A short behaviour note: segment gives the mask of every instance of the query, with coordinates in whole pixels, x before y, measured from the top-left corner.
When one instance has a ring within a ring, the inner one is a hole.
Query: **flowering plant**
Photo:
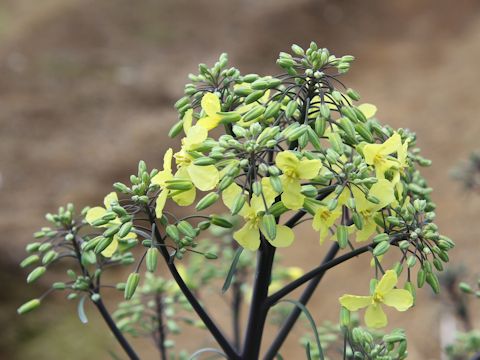
[[[36,241],[26,247],[30,254],[22,263],[23,267],[38,264],[28,275],[27,282],[34,282],[59,260],[74,258],[77,268],[68,270],[69,281],[53,283],[52,290],[66,290],[69,298],[79,298],[79,314],[84,318],[83,304],[86,298],[93,302],[130,358],[139,358],[123,332],[140,334],[132,324],[139,320],[142,331],[153,332],[162,358],[167,358],[171,343],[165,337],[177,329],[168,310],[175,304],[186,307],[199,318],[189,322],[203,324],[215,341],[217,346],[197,351],[191,358],[210,350],[229,359],[259,359],[267,315],[275,305],[285,300],[296,306],[283,315],[278,333],[263,353],[265,359],[274,359],[297,319],[303,312],[313,326],[316,344],[306,346],[309,359],[314,345],[318,358],[324,358],[320,338],[306,305],[326,272],[361,254],[371,256],[372,279],[368,296],[343,295],[339,300],[342,333],[345,340],[344,358],[407,358],[406,341],[404,333],[396,332],[383,337],[381,351],[370,341],[370,331],[350,322],[350,312],[366,307],[365,326],[375,328],[386,326],[387,318],[381,303],[404,312],[414,305],[415,291],[426,283],[437,293],[440,288],[435,270],[441,271],[454,242],[439,233],[429,189],[417,166],[428,166],[431,162],[420,156],[415,134],[406,129],[393,129],[380,123],[376,117],[376,106],[366,103],[357,104],[360,98],[356,91],[345,87],[339,78],[350,69],[354,56],[338,57],[312,43],[307,50],[292,45],[292,54],[281,52],[277,63],[284,72],[276,76],[243,75],[235,68],[228,66],[225,53],[211,69],[201,63],[198,76],[191,74],[183,97],[175,103],[180,119],[170,130],[169,137],[181,137],[181,148],[166,150],[161,170],[151,169],[141,160],[137,174],[130,177],[131,184],[114,183],[114,191],[105,197],[104,206],[85,208],[77,217],[71,204],[46,218],[54,225],[35,234]],[[201,289],[215,285],[218,271],[209,271],[209,263],[224,261],[224,293],[234,292],[234,299],[248,298],[248,317],[242,342],[240,331],[240,305],[233,305],[234,341],[230,340],[206,310],[207,300],[201,300]],[[320,254],[328,247],[325,257],[316,268],[274,281],[274,260],[278,249],[305,245]],[[115,286],[123,292],[127,304],[122,305],[114,321],[103,303],[103,274],[112,267],[133,265],[133,270],[126,281]],[[156,271],[160,257],[174,280],[157,279],[151,274],[139,288],[144,264],[148,274]],[[318,239],[314,242],[300,237],[295,227],[309,219]],[[18,313],[24,313],[39,306],[46,294],[19,307]],[[224,240],[206,242],[200,237],[210,227]],[[146,306],[157,310],[146,317],[141,298],[149,295],[155,299]],[[284,299],[303,285],[307,285],[297,300]],[[255,266],[240,259],[253,255],[258,259]],[[181,207],[195,206],[195,211],[186,217]],[[248,286],[248,269],[255,269],[254,281]],[[382,259],[388,252],[399,260],[391,264],[391,256]]]

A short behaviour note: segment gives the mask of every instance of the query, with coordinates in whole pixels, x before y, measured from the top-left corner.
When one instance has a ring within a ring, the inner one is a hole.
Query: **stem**
[[[93,302],[97,308],[113,334],[130,359],[135,360],[139,359],[138,355],[135,352],[129,343],[118,328],[103,303],[101,297],[98,301]],[[76,235],[72,241],[76,256],[83,275],[91,279],[91,278],[87,269],[81,262],[81,254],[80,247],[77,241],[77,237]],[[98,285],[96,288],[90,281],[90,286],[91,290],[95,292],[100,293]]]
[[[165,346],[164,344],[166,339],[165,329],[163,321],[163,302],[162,298],[160,294],[157,294],[155,297],[156,309],[158,321],[158,332],[159,336],[158,340],[158,344],[157,344],[161,357],[162,360],[166,360],[168,359]]]
[[[261,234],[261,246],[258,251],[257,260],[257,266],[252,299],[250,307],[250,311],[242,355],[242,359],[258,359],[259,355],[264,327],[269,307],[267,305],[269,282],[270,284],[273,261],[275,253],[275,248],[263,238]]]
[[[268,305],[271,306],[288,294],[296,289],[300,286],[319,275],[327,270],[340,264],[354,257],[364,253],[373,249],[379,244],[377,243],[372,243],[356,249],[337,258],[331,260],[313,269],[299,278],[293,281],[275,293],[270,296],[267,300]],[[400,234],[395,236],[390,242],[393,246],[399,241],[405,238],[406,234]]]
[[[140,359],[123,335],[116,325],[103,303],[101,299],[100,299],[94,303],[113,334],[124,350],[128,356],[132,360],[138,360]]]
[[[292,328],[298,319],[301,313],[300,308],[296,306],[292,311],[282,326],[274,341],[271,345],[264,357],[265,360],[273,359],[289,334]],[[306,305],[315,291],[317,287],[326,272],[324,271],[319,273],[316,277],[312,279],[308,286],[303,292],[299,299],[299,302],[304,305]],[[333,259],[339,251],[339,247],[337,243],[334,243],[325,257],[321,265],[325,264]]]
[[[160,246],[159,249],[173,278],[192,307],[208,329],[209,331],[229,358],[234,360],[240,358],[230,343],[206,311],[201,305],[195,296],[186,285],[171,259],[168,251],[164,246]],[[158,226],[155,226],[154,235],[158,242],[162,244],[162,238],[158,229]],[[151,224],[157,224],[149,208],[147,206],[146,211]]]

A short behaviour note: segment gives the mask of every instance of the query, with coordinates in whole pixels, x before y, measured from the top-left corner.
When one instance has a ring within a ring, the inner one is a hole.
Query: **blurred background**
[[[338,55],[351,54],[357,58],[345,82],[362,94],[362,101],[377,104],[379,119],[396,127],[407,127],[417,132],[423,155],[435,162],[424,173],[433,189],[440,229],[458,243],[452,254],[452,263],[469,267],[473,273],[478,273],[480,200],[467,194],[449,175],[450,170],[479,145],[480,125],[479,116],[480,2],[473,0],[406,0],[393,2],[366,0],[263,0],[222,1],[218,0],[145,0],[133,2],[125,0],[0,0],[0,284],[0,359],[109,359],[108,349],[121,353],[102,321],[96,321],[93,307],[86,308],[91,321],[85,326],[78,320],[74,303],[67,303],[61,296],[49,298],[39,311],[19,318],[15,311],[18,305],[44,291],[52,278],[46,278],[34,287],[25,284],[26,271],[19,269],[18,263],[25,256],[24,247],[35,230],[44,225],[43,214],[71,201],[80,206],[100,203],[114,181],[125,181],[142,158],[152,167],[160,167],[164,149],[176,143],[166,138],[166,132],[177,118],[172,103],[181,96],[188,72],[195,72],[198,62],[213,64],[221,52],[229,52],[231,64],[245,73],[278,73],[275,63],[279,51],[288,51],[292,42],[307,46],[311,39]],[[453,308],[450,303],[435,299],[427,288],[419,292],[417,306],[405,315],[388,312],[392,324],[407,329],[411,359],[439,359],[439,320]],[[369,281],[368,258],[356,260],[327,275],[310,307],[317,320],[337,320],[337,298],[346,289],[352,293],[363,293]],[[311,251],[318,238],[312,235],[310,243],[296,246],[289,255],[288,264],[302,264],[306,269],[317,264],[326,248]],[[293,338],[281,350],[286,359],[303,358],[304,352]],[[144,358],[157,358],[153,348],[146,341],[140,352]]]

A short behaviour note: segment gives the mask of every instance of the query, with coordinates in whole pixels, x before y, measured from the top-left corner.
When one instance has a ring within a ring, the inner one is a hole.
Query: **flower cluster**
[[[99,276],[108,265],[129,264],[135,261],[130,250],[140,243],[146,251],[121,289],[127,299],[132,298],[139,283],[139,268],[145,261],[148,272],[155,271],[158,257],[163,256],[184,293],[188,291],[173,261],[182,259],[187,252],[198,253],[211,260],[218,256],[210,251],[198,251],[200,233],[213,225],[231,229],[238,222],[234,230],[232,248],[240,247],[252,251],[289,247],[299,243],[315,250],[327,241],[350,254],[370,253],[376,278],[384,276],[372,289],[371,295],[362,297],[347,295],[340,298],[340,303],[351,312],[367,306],[365,321],[369,327],[382,327],[387,323],[381,303],[403,311],[412,306],[415,299],[414,272],[417,288],[427,283],[437,292],[439,285],[435,270],[441,271],[454,242],[439,233],[434,221],[435,206],[430,197],[431,190],[417,168],[430,165],[430,161],[422,157],[416,147],[416,135],[407,129],[393,129],[380,123],[375,105],[359,102],[361,96],[354,90],[344,86],[339,77],[351,67],[353,56],[338,57],[313,43],[305,50],[294,44],[291,54],[281,52],[277,63],[285,72],[277,76],[242,75],[236,68],[227,66],[227,56],[223,53],[212,69],[201,63],[198,75],[191,74],[183,97],[174,104],[180,117],[169,133],[170,137],[181,137],[179,149],[167,149],[163,157],[163,168],[148,171],[145,162],[140,162],[137,174],[130,177],[130,184],[114,183],[115,192],[105,197],[104,206],[84,209],[81,220],[75,220],[69,208],[47,217],[56,229],[46,228],[35,235],[44,241],[29,245],[27,250],[32,253],[21,265],[28,266],[43,261],[29,276],[29,282],[38,279],[50,264],[64,256],[74,256],[82,261],[81,273],[72,273],[73,281],[63,285],[75,294],[84,291],[98,302]],[[300,238],[293,228],[305,220],[311,220],[312,229],[318,233],[316,244]],[[399,261],[389,265],[383,256],[392,249],[398,249]],[[171,211],[173,206],[186,207],[195,205],[194,215],[181,216],[185,211]],[[227,209],[239,220],[233,221],[215,213],[223,202],[222,212]],[[38,302],[18,309],[23,313],[37,306]],[[403,273],[405,280],[402,289],[395,289]]]

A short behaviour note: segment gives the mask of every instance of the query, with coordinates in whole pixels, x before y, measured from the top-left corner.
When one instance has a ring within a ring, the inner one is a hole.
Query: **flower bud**
[[[214,192],[211,192],[205,196],[198,202],[196,206],[196,210],[199,211],[203,210],[214,204],[218,199],[219,198],[219,194]]]
[[[17,312],[19,315],[27,313],[39,307],[41,303],[42,302],[38,299],[33,299],[29,301],[20,306],[17,310]]]
[[[373,255],[377,257],[378,257],[385,254],[389,249],[390,247],[390,243],[387,241],[383,241],[378,244],[377,244],[373,250]]]
[[[275,217],[271,214],[267,214],[263,216],[262,220],[263,230],[265,230],[266,235],[269,239],[270,240],[275,240],[276,236],[276,230],[277,226]]]
[[[44,266],[40,266],[38,267],[37,267],[29,273],[28,277],[27,278],[27,283],[32,283],[42,276],[46,271],[46,269]]]
[[[147,271],[151,272],[155,272],[157,267],[158,260],[158,256],[159,252],[157,248],[151,247],[153,248],[148,249],[146,255],[146,265]]]
[[[213,224],[224,228],[232,228],[233,226],[234,225],[225,219],[216,215],[213,215],[210,217],[212,225]]]
[[[40,260],[40,257],[37,255],[31,255],[26,258],[20,263],[20,267],[24,268],[29,266],[32,265]]]
[[[140,275],[135,272],[130,274],[127,280],[124,293],[124,297],[126,300],[130,300],[133,296],[135,292],[138,285],[140,279]]]

